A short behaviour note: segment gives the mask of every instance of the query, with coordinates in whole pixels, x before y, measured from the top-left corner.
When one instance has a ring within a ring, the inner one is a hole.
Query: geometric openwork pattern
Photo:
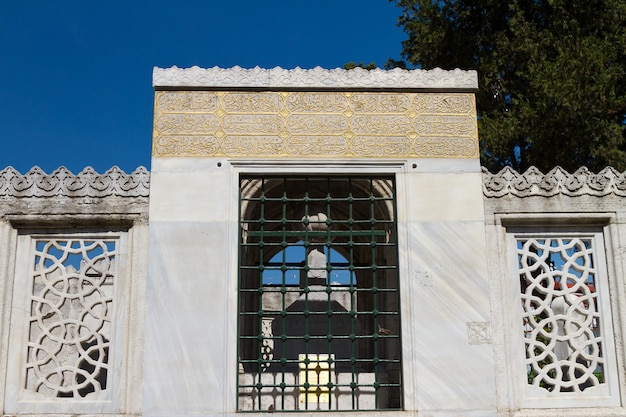
[[[81,398],[91,393],[105,391],[107,387],[107,374],[109,367],[109,351],[112,328],[114,278],[117,239],[95,239],[39,238],[34,241],[35,248],[30,277],[32,288],[30,295],[30,323],[25,371],[25,390],[41,394],[47,398],[64,397]]]
[[[598,259],[592,238],[559,236],[545,237],[518,237],[516,243],[518,265],[521,293],[522,314],[528,384],[553,392],[579,392],[604,384],[606,375],[605,340],[601,329],[603,320],[610,320],[600,314],[600,297],[608,296],[599,292],[597,263]]]
[[[239,262],[239,350],[238,410],[243,411],[320,411],[402,409],[400,324],[394,178],[390,176],[274,176],[262,176],[242,176],[240,184],[241,236]]]

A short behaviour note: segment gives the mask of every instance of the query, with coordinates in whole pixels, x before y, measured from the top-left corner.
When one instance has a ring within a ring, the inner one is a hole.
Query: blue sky
[[[395,25],[401,10],[388,0],[245,1],[174,1],[0,0],[0,170],[10,165],[24,174],[35,165],[49,173],[63,165],[75,173],[90,165],[100,173],[115,165],[129,173],[139,166],[150,167],[153,97],[151,81],[153,67],[191,67],[255,67],[312,68],[316,66],[335,68],[351,61],[375,62],[381,67],[388,58],[399,58],[404,33]]]

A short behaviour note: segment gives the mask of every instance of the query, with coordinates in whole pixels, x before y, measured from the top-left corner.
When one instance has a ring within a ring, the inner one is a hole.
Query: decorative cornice
[[[559,167],[554,168],[545,175],[535,167],[531,167],[522,174],[509,167],[504,168],[496,174],[492,174],[483,167],[483,192],[486,197],[502,197],[506,196],[523,197],[535,196],[550,197],[558,195],[573,196],[587,195],[596,196],[604,196],[612,194],[626,198],[626,172],[621,173],[611,167],[604,168],[597,174],[592,173],[585,167],[581,167],[572,174]]]
[[[0,171],[0,197],[6,196],[11,197],[52,197],[56,196],[65,197],[93,197],[97,198],[113,196],[128,197],[149,197],[150,172],[144,167],[137,168],[133,173],[127,174],[116,166],[108,170],[103,175],[99,174],[91,167],[84,168],[79,174],[75,175],[63,166],[48,175],[38,167],[34,167],[27,173],[23,175],[11,167],[6,168]]]
[[[344,89],[454,89],[473,90],[478,89],[477,72],[472,70],[468,71],[457,69],[448,71],[437,68],[430,70],[405,70],[397,68],[390,70],[356,68],[348,70],[338,68],[329,70],[318,67],[311,69],[296,68],[291,70],[281,68],[265,69],[258,67],[246,69],[237,66],[227,69],[216,67],[204,69],[196,66],[189,68],[179,68],[175,66],[170,68],[153,68],[153,87],[238,88],[264,88],[277,89],[281,88]]]

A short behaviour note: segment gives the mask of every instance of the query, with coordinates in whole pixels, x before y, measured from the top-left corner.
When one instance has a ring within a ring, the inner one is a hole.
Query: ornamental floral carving
[[[139,167],[132,174],[127,174],[117,167],[112,167],[103,174],[99,174],[91,167],[86,168],[76,175],[64,167],[60,167],[50,174],[46,173],[38,167],[34,167],[27,173],[23,175],[11,167],[0,170],[0,196],[17,197],[51,197],[55,196],[74,197],[105,197],[110,196],[133,197],[149,197],[150,174],[145,167]]]
[[[483,192],[486,197],[494,197],[513,196],[517,197],[540,196],[549,197],[557,195],[576,196],[584,195],[601,196],[612,194],[619,196],[626,196],[626,172],[621,173],[611,167],[605,168],[596,174],[589,171],[586,167],[582,167],[571,174],[559,166],[544,174],[535,167],[531,167],[523,173],[519,173],[508,166],[496,174],[492,174],[483,167]]]
[[[398,68],[388,71],[379,69],[369,70],[358,68],[347,70],[338,68],[329,70],[318,67],[311,69],[296,68],[291,70],[278,67],[271,69],[256,68],[246,69],[237,66],[227,69],[216,67],[204,69],[196,66],[189,68],[179,68],[175,66],[170,68],[153,68],[153,87],[203,87],[294,88],[396,88],[403,89],[432,88],[478,89],[477,71],[465,71],[458,69],[448,71],[437,68],[430,70],[405,70]]]

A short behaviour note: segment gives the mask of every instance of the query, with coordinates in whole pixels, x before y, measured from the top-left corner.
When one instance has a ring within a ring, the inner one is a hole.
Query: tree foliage
[[[370,64],[365,64],[362,62],[357,63],[355,62],[349,62],[345,64],[344,63],[343,69],[349,70],[352,69],[359,67],[368,70],[372,70],[377,68],[377,65],[373,62],[368,63]]]
[[[402,61],[389,61],[387,66],[409,65],[427,69],[438,67],[445,69],[477,69],[479,80],[477,103],[482,164],[494,171],[508,164],[521,171],[533,164],[545,172],[557,165],[572,171],[583,165],[597,171],[609,164],[622,171],[626,169],[626,0],[390,0],[403,10],[398,23],[409,36],[403,43]]]

